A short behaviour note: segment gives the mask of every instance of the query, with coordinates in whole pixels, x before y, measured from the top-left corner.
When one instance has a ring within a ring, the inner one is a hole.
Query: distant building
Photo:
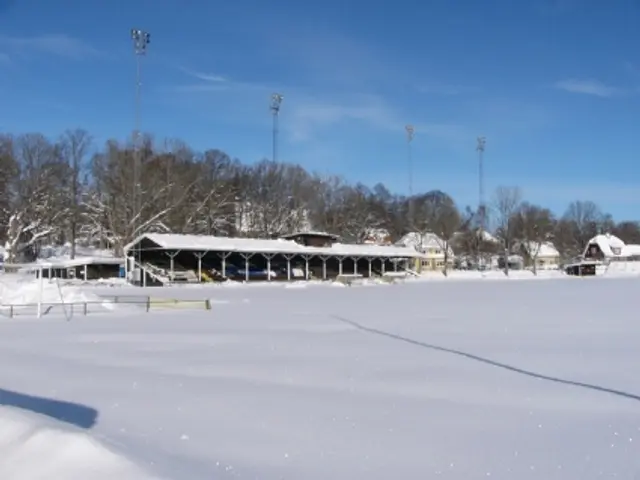
[[[640,245],[626,244],[620,238],[608,233],[595,236],[588,243],[582,256],[588,260],[596,260],[609,262],[612,261],[640,261]]]
[[[395,245],[399,245],[413,248],[420,253],[424,254],[424,258],[416,259],[416,263],[415,267],[417,272],[428,271],[440,271],[445,269],[445,244],[447,247],[447,263],[449,268],[453,267],[454,261],[454,253],[450,245],[437,235],[429,232],[425,233],[411,232],[402,237]]]
[[[559,267],[560,263],[560,254],[552,242],[523,242],[519,245],[519,249],[525,261],[525,265],[530,267],[533,266],[534,261],[536,269],[555,269]]]

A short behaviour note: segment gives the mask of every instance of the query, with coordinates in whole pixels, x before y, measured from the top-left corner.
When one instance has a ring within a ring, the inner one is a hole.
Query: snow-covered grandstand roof
[[[640,256],[640,245],[626,244],[619,238],[611,234],[610,233],[597,235],[591,239],[588,243],[584,253],[586,254],[590,246],[594,244],[598,245],[603,255],[608,258],[615,257],[623,257]]]
[[[131,250],[144,239],[148,240],[162,249],[201,252],[209,251],[216,252],[301,254],[316,255],[364,257],[370,256],[379,257],[422,257],[425,256],[411,248],[399,246],[385,246],[335,243],[328,247],[316,247],[301,245],[293,241],[283,239],[269,240],[245,238],[219,237],[199,235],[167,234],[150,233],[139,237],[125,247],[125,254]]]

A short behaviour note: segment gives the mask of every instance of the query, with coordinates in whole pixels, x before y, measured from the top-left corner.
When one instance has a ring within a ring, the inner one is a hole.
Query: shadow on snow
[[[14,407],[44,415],[63,422],[85,429],[90,429],[96,424],[98,416],[98,411],[91,407],[76,403],[29,395],[16,392],[0,388],[0,406]]]
[[[523,369],[465,352],[419,341],[382,330],[366,326],[352,320],[336,315],[331,315],[331,317],[349,325],[361,331],[372,334],[378,335],[424,348],[451,354],[459,356],[489,365],[531,377],[552,382],[610,394],[629,399],[640,401],[640,395],[626,392],[597,385],[565,379],[546,375]]]

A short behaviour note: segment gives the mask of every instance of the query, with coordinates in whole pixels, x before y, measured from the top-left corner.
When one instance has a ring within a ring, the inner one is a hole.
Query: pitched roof
[[[315,247],[301,245],[293,241],[284,239],[270,240],[246,238],[218,237],[201,235],[169,234],[149,233],[138,237],[124,248],[125,253],[131,250],[145,238],[162,249],[171,250],[180,250],[198,252],[210,251],[218,252],[257,253],[323,255],[329,256],[374,257],[398,257],[402,258],[417,257],[423,257],[424,255],[411,248],[400,246],[386,246],[336,243],[328,247]]]

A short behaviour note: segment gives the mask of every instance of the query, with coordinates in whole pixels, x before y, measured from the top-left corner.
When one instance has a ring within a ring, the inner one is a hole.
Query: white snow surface
[[[46,306],[56,306],[57,310],[62,311],[61,308],[66,305],[80,311],[83,304],[91,305],[92,312],[101,311],[111,311],[115,309],[125,307],[116,305],[110,300],[96,294],[90,289],[86,289],[79,286],[65,285],[59,279],[43,279],[41,287],[39,280],[30,276],[9,274],[0,276],[0,313],[4,313],[12,306],[14,311],[27,310],[34,311],[33,307],[40,302]]]
[[[150,480],[159,478],[148,474],[120,454],[116,453],[100,443],[95,437],[59,422],[35,413],[19,409],[0,406],[0,477],[4,480],[47,480],[51,479],[78,480]]]
[[[206,289],[217,301],[211,311],[139,313],[127,316],[121,312],[63,320],[23,318],[0,322],[0,389],[78,403],[98,410],[97,424],[85,431],[87,438],[115,446],[148,473],[169,479],[426,479],[559,479],[640,478],[640,328],[635,301],[639,277],[626,278],[548,278],[543,281],[429,281],[363,288],[268,288],[146,289],[156,295],[201,297]],[[0,443],[0,461],[12,468],[21,468]],[[92,294],[112,294],[113,288],[92,288]],[[7,409],[1,409],[0,433],[7,421]],[[68,442],[56,442],[62,452]],[[30,480],[29,473],[13,477]]]

